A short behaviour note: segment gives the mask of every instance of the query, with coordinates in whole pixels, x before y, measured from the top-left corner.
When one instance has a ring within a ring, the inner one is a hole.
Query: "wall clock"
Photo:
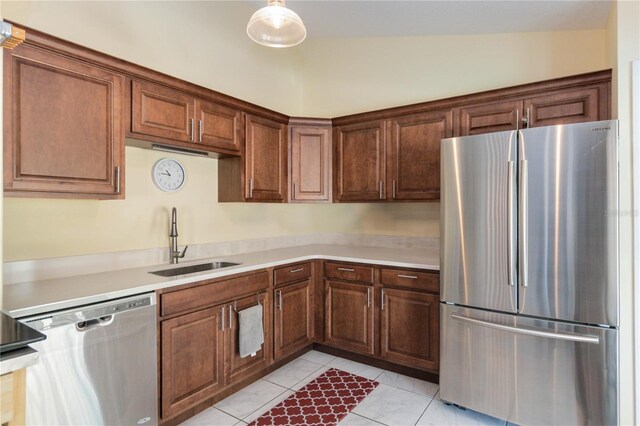
[[[164,158],[157,161],[154,165],[152,171],[152,176],[154,184],[163,191],[170,192],[174,192],[182,188],[186,179],[186,172],[181,163],[176,160],[169,158]]]

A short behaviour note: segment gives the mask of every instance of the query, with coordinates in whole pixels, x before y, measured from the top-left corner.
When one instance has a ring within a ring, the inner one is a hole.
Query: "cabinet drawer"
[[[368,283],[373,283],[373,274],[374,268],[369,266],[355,265],[335,263],[325,263],[325,277],[348,281],[356,281]]]
[[[205,282],[201,285],[180,290],[172,291],[161,294],[160,298],[161,302],[161,316],[166,316],[197,309],[212,305],[223,301],[257,292],[268,287],[269,283],[268,273],[264,271],[255,274],[227,279],[221,279]]]
[[[274,269],[274,285],[277,286],[288,283],[302,280],[311,276],[311,263],[304,263],[300,264],[289,265],[282,267]]]
[[[381,271],[381,283],[385,285],[414,289],[423,290],[435,293],[439,293],[440,286],[439,281],[439,274],[430,272],[421,272],[409,270],[382,268]]]

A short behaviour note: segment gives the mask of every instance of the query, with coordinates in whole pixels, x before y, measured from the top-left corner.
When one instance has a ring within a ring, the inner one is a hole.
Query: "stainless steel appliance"
[[[40,352],[40,362],[29,368],[27,379],[27,395],[26,420],[28,425],[153,425],[157,424],[156,297],[154,292],[110,301],[58,312],[20,319],[24,323],[45,334],[48,338],[31,346]]]
[[[441,350],[440,395],[443,400],[519,424],[618,424],[618,326],[618,194],[617,121],[602,121],[446,139],[441,144]]]

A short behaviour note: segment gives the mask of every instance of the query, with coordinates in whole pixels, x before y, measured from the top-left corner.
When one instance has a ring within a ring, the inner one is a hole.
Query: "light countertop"
[[[329,245],[307,245],[207,259],[202,259],[173,265],[165,264],[93,274],[6,285],[3,292],[4,306],[3,310],[11,316],[17,318],[35,315],[147,292],[169,287],[296,262],[317,259],[374,264],[408,268],[439,270],[439,253],[437,249],[406,249]],[[191,265],[213,260],[240,263],[240,265],[221,269],[171,277],[161,277],[148,273],[151,271]]]

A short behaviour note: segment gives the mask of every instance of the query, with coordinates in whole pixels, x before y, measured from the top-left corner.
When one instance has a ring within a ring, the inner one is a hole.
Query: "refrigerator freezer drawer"
[[[441,350],[440,395],[443,400],[522,425],[573,424],[613,425],[618,423],[618,330],[569,324],[478,310],[443,304],[441,308]]]

